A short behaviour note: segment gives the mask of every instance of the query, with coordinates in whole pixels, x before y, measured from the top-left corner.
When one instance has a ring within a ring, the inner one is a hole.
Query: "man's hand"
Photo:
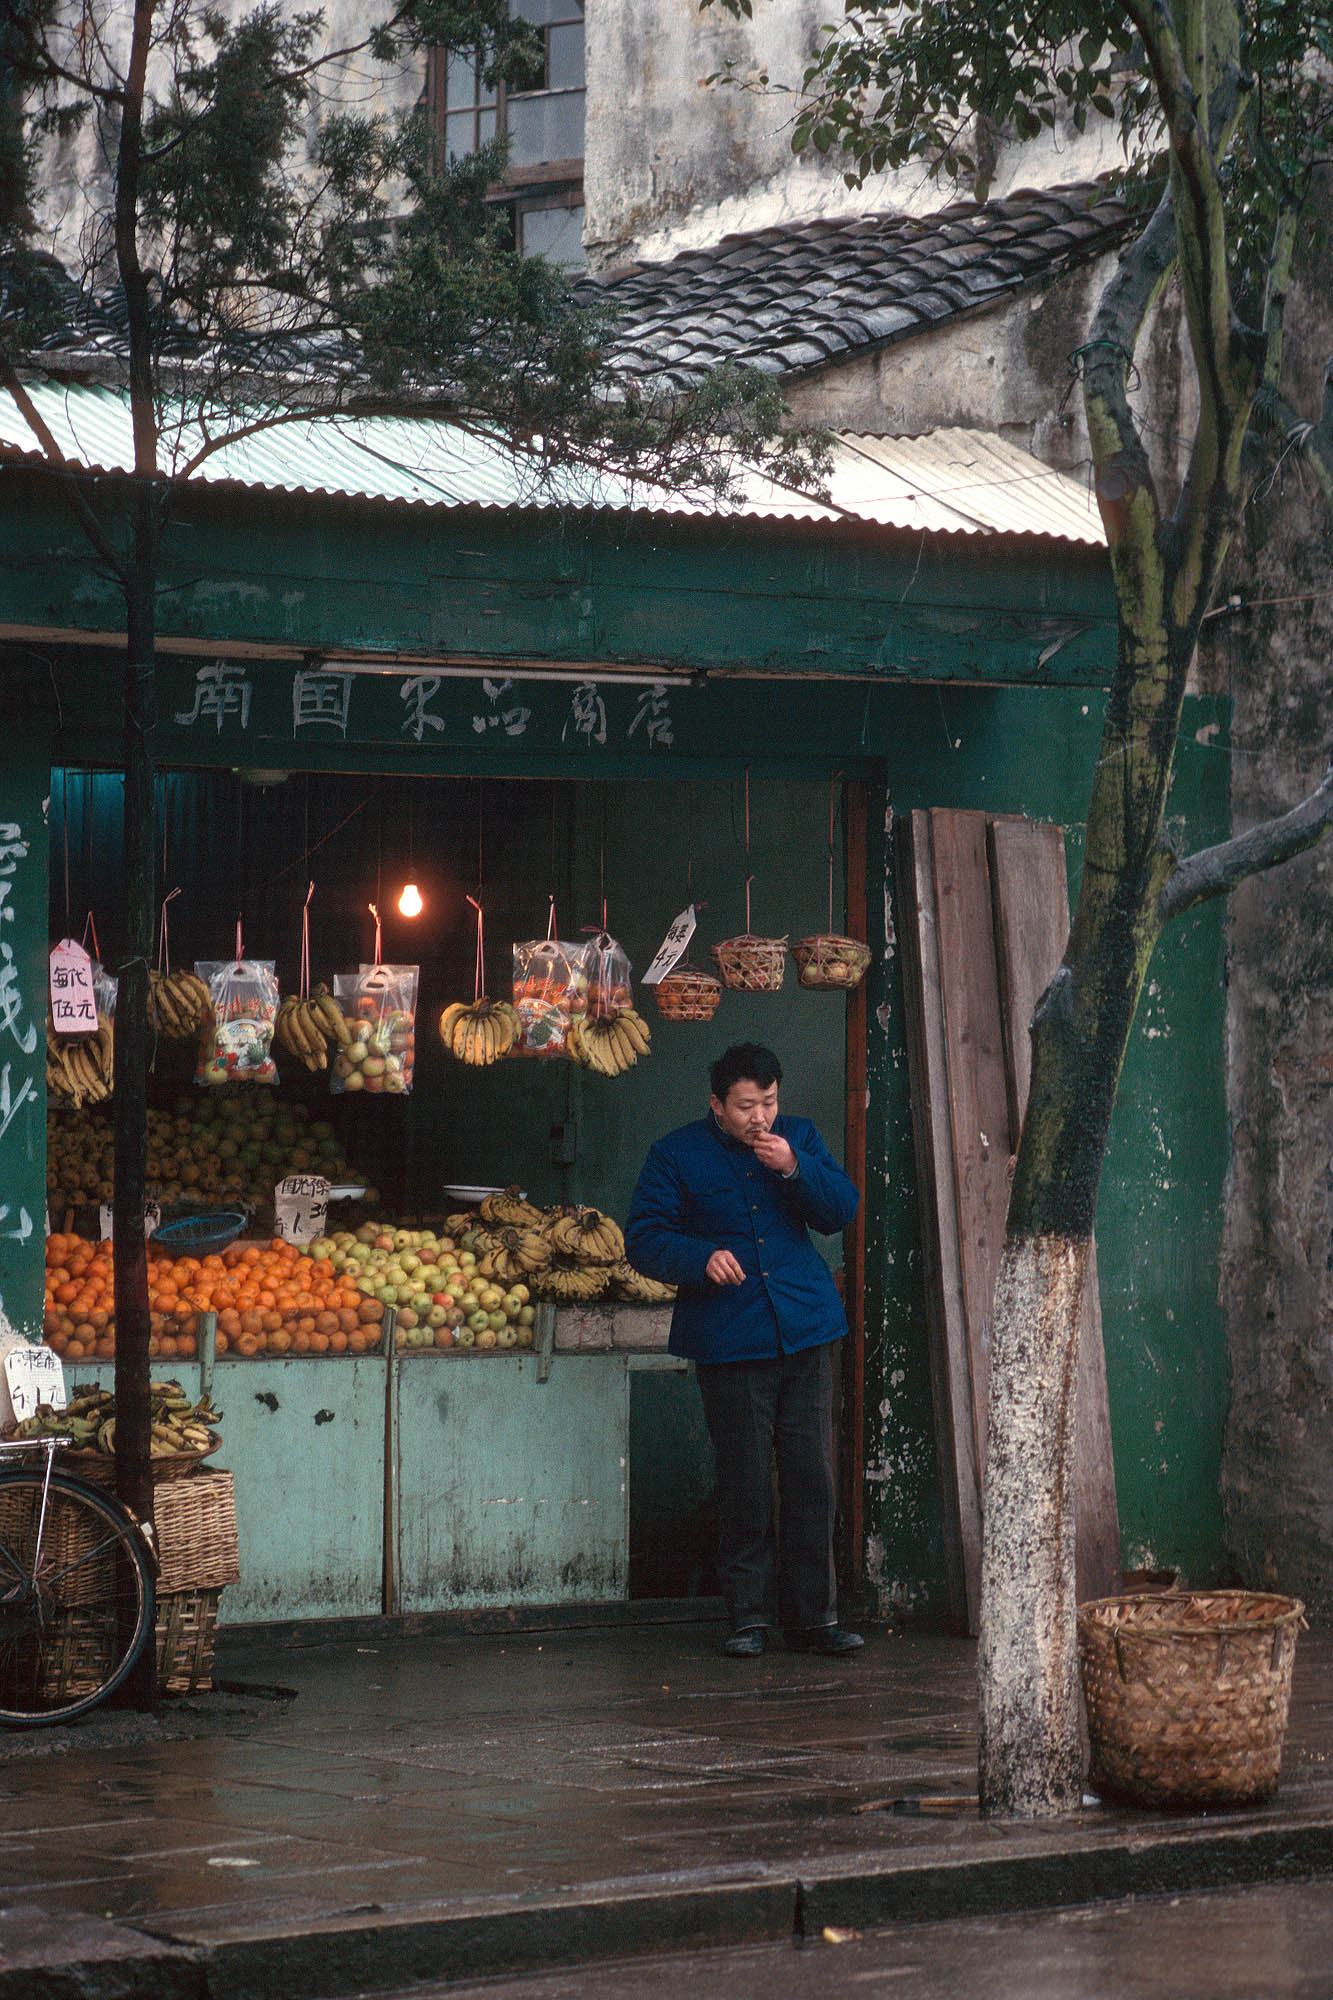
[[[774,1131],[768,1131],[754,1141],[753,1152],[762,1165],[784,1176],[789,1175],[797,1165],[795,1153],[789,1143]]]
[[[739,1285],[745,1281],[745,1272],[736,1257],[728,1250],[720,1248],[712,1253],[706,1265],[706,1277],[715,1284]]]

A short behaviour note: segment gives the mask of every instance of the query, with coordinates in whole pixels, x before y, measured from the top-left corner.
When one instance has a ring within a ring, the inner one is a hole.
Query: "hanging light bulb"
[[[397,909],[404,917],[415,918],[421,914],[424,906],[419,887],[413,882],[408,882],[404,886],[398,899]]]

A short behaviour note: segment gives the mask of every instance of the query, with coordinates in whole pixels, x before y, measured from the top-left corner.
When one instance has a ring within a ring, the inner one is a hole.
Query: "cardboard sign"
[[[60,1358],[47,1345],[17,1347],[5,1357],[4,1372],[15,1422],[20,1422],[35,1413],[39,1405],[45,1404],[57,1410],[66,1409],[68,1398]]]
[[[99,1220],[100,1240],[109,1242],[113,1237],[113,1204],[104,1202],[99,1209]],[[147,1239],[154,1234],[161,1221],[161,1209],[157,1202],[150,1201],[145,1205],[144,1220],[144,1234]]]
[[[274,1194],[275,1234],[287,1241],[298,1244],[308,1243],[325,1232],[330,1185],[326,1177],[310,1174],[299,1174],[288,1177],[276,1185]]]
[[[688,946],[696,928],[695,905],[691,905],[674,919],[657,953],[642,977],[641,983],[650,986],[658,984],[675,966]]]
[[[98,1031],[98,1012],[92,972],[92,961],[87,951],[74,940],[65,938],[51,951],[49,967],[49,993],[52,1024],[58,1035],[84,1035]]]

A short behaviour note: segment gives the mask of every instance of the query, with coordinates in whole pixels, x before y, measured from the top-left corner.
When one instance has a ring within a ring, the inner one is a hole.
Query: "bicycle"
[[[55,1452],[70,1439],[51,1437],[0,1442],[0,1725],[29,1726],[69,1721],[95,1707],[123,1684],[154,1632],[156,1558],[150,1536],[116,1498],[56,1467]],[[44,1465],[5,1463],[22,1453],[44,1453]]]

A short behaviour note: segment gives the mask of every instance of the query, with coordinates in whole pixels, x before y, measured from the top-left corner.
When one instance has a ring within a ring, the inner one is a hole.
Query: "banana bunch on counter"
[[[308,998],[287,995],[279,1005],[274,1028],[274,1039],[279,1048],[298,1059],[312,1072],[328,1069],[330,1048],[346,1048],[352,1044],[351,1027],[326,985],[317,984]]]
[[[148,1018],[152,1029],[164,1039],[183,1042],[193,1040],[213,1010],[208,985],[192,971],[182,969],[167,975],[153,968],[149,973]]]
[[[676,1287],[651,1279],[636,1271],[627,1260],[622,1259],[611,1267],[608,1274],[608,1291],[615,1297],[627,1303],[648,1305],[669,1303],[676,1298]]]
[[[498,1193],[485,1196],[480,1205],[481,1220],[490,1227],[506,1226],[519,1229],[541,1230],[547,1222],[547,1212],[524,1198],[516,1184]],[[459,1218],[450,1218],[451,1222],[458,1219],[465,1228],[473,1219],[466,1215]]]
[[[52,1100],[78,1110],[86,1103],[97,1103],[109,1098],[112,1092],[114,1055],[114,1031],[111,1019],[99,1011],[97,1034],[78,1037],[58,1036],[49,1020],[47,1026],[46,1088]]]
[[[540,1229],[504,1227],[494,1248],[488,1253],[494,1275],[506,1284],[523,1282],[546,1269],[551,1263],[553,1255],[552,1245]]]
[[[446,1051],[459,1060],[473,1066],[488,1066],[510,1053],[521,1035],[521,1020],[511,1002],[493,1000],[484,995],[472,1004],[453,1002],[442,1011],[438,1024],[440,1039]]]
[[[546,1226],[546,1236],[554,1252],[574,1262],[588,1266],[612,1266],[625,1258],[625,1241],[619,1226],[611,1217],[592,1207],[557,1210]]]
[[[569,1056],[579,1065],[609,1077],[618,1076],[631,1067],[642,1057],[650,1054],[651,1030],[634,1008],[626,1008],[605,1019],[576,1018],[570,1022],[566,1045]]]
[[[31,1416],[12,1428],[12,1436],[19,1439],[67,1435],[74,1449],[98,1451],[108,1456],[114,1453],[116,1423],[114,1395],[109,1390],[93,1388],[77,1393],[62,1412],[44,1403]],[[151,1458],[161,1458],[208,1449],[216,1440],[211,1428],[221,1416],[207,1396],[193,1403],[178,1382],[168,1381],[150,1383]]]

